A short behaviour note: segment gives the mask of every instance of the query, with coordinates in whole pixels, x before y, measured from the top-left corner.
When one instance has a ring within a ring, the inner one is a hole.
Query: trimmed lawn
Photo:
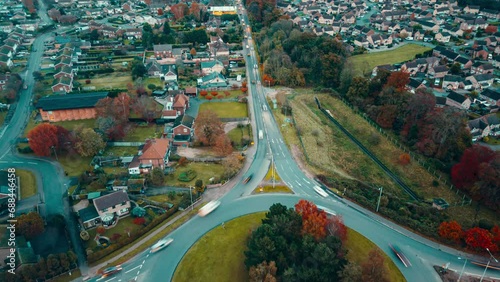
[[[119,146],[110,146],[106,147],[104,152],[103,155],[106,156],[132,156],[137,154],[138,152],[138,147],[133,146],[129,147],[130,146],[125,147]]]
[[[163,131],[163,127],[155,125],[156,124],[149,124],[151,125],[143,126],[136,126],[131,129],[126,135],[123,141],[134,142],[145,142],[145,139],[152,138],[156,138],[160,136]]]
[[[374,248],[378,248],[375,244],[367,239],[359,233],[349,228],[348,227],[347,240],[344,245],[348,250],[347,256],[348,260],[356,263],[360,266],[365,260],[369,259],[368,255],[370,251]],[[384,258],[384,264],[386,271],[388,277],[390,282],[406,281],[404,277],[400,271],[394,263],[383,251],[379,249],[379,251],[383,254]]]
[[[146,197],[146,199],[157,202],[162,203],[168,203],[173,204],[175,205],[180,203],[182,199],[182,195],[180,193],[176,192],[175,197],[172,199],[166,194],[151,196]],[[150,188],[148,189],[154,190],[154,188]]]
[[[258,187],[252,192],[256,194],[267,193],[289,193],[293,194],[293,190],[292,192],[287,186],[283,185],[275,185],[274,189],[272,185],[267,185],[262,187]]]
[[[66,154],[64,155],[58,155],[58,159],[64,170],[70,177],[72,176],[79,177],[85,170],[89,170],[91,168],[90,163],[92,159],[92,157],[83,157],[76,154]]]
[[[208,91],[208,92],[207,96],[211,96],[215,102],[221,95],[223,98],[224,99],[231,99],[236,98],[241,95],[243,95],[243,92],[240,90],[228,90],[224,91],[215,91],[219,94],[213,98],[212,91]],[[204,96],[199,95],[199,98],[202,100],[206,100]],[[229,94],[230,95],[226,96],[225,92],[228,92]]]
[[[204,110],[210,110],[216,113],[219,118],[243,118],[248,116],[247,107],[247,103],[231,102],[207,102],[209,103],[204,103],[200,105],[200,112]]]
[[[114,175],[124,173],[128,173],[128,169],[125,167],[104,167],[102,168],[107,175],[111,175],[112,174]]]
[[[182,260],[179,264],[174,274],[173,282],[202,281],[212,281],[217,280],[218,282],[249,281],[248,272],[244,264],[244,252],[246,248],[246,242],[249,235],[249,231],[255,229],[261,225],[261,221],[265,215],[264,211],[240,217],[225,223],[225,230],[220,226],[215,228],[197,241],[184,256]],[[200,262],[203,262],[203,267],[200,267]]]
[[[7,110],[3,110],[1,111],[0,112],[0,126],[2,125],[4,121],[7,114]]]
[[[148,77],[143,79],[143,84],[145,88],[150,89],[147,88],[149,84],[153,84],[155,85],[163,88],[163,87],[165,83],[158,77]]]
[[[274,172],[274,180],[277,181],[281,181],[281,179],[278,174],[276,170],[274,165],[271,165],[269,168],[267,173],[264,179],[264,180],[268,181],[272,181],[273,175]]]
[[[234,144],[237,148],[238,147],[242,145],[242,139],[245,138],[249,140],[251,139],[251,129],[250,125],[246,125],[242,128],[237,127],[229,131],[227,134],[229,138]]]
[[[116,73],[105,74],[99,74],[89,80],[92,82],[90,84],[86,84],[86,79],[81,79],[77,80],[81,85],[82,89],[84,87],[94,86],[95,90],[104,89],[111,89],[115,88],[120,89],[127,89],[127,84],[133,82],[131,75],[123,73]]]
[[[91,128],[91,129],[95,128],[95,124],[96,120],[94,119],[87,119],[83,120],[80,120],[64,121],[52,123],[55,125],[58,125],[63,127],[70,131],[73,131],[76,127],[81,126],[84,128]]]
[[[36,178],[33,172],[25,170],[16,169],[16,174],[20,179],[20,191],[21,199],[25,199],[32,196],[36,194],[37,192]]]
[[[166,183],[170,186],[178,186],[185,187],[194,186],[197,179],[201,179],[204,184],[210,183],[209,180],[211,177],[220,178],[224,171],[224,167],[220,164],[208,163],[204,163],[190,162],[184,167],[176,167],[175,172],[166,176]],[[189,182],[182,182],[178,180],[180,173],[184,172],[191,169],[196,172],[197,176]]]
[[[70,276],[68,272],[68,274],[64,274],[55,278],[50,280],[50,281],[55,282],[68,282],[73,281],[77,278],[82,276],[82,275],[79,269],[75,269],[77,270],[72,271]]]
[[[431,48],[418,45],[414,44],[407,44],[403,46],[393,50],[357,55],[349,58],[349,61],[352,63],[354,71],[354,76],[361,76],[371,72],[373,68],[379,65],[400,63],[414,58],[416,54],[422,53],[431,49]]]

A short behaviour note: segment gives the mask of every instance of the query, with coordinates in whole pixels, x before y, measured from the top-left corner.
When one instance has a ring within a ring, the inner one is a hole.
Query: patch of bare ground
[[[188,147],[178,147],[177,150],[177,154],[182,157],[191,158],[202,158],[213,157],[217,157],[217,153],[216,155],[211,148],[206,148],[200,147],[196,148]]]

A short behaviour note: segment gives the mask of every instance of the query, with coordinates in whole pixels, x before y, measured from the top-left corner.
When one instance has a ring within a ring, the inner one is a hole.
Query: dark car
[[[247,183],[252,179],[253,175],[252,173],[251,175],[250,175],[246,178],[244,179],[243,183],[246,184]]]

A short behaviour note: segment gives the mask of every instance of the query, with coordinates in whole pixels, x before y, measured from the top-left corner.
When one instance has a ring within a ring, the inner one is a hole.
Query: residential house
[[[131,206],[129,197],[125,191],[118,191],[100,197],[93,200],[94,205],[97,212],[104,226],[108,226],[112,225],[116,223],[116,217],[121,217],[129,214]]]
[[[227,82],[224,76],[221,74],[217,72],[213,72],[209,74],[198,79],[197,83],[200,88],[224,88],[228,86]]]
[[[169,160],[170,150],[170,141],[167,139],[148,139],[139,155],[138,159],[140,163],[140,166],[143,171],[148,173],[152,169],[157,167],[161,169],[165,169],[167,164]]]
[[[473,87],[477,89],[484,89],[491,86],[493,84],[494,78],[495,76],[491,73],[487,73],[485,74],[478,74],[471,76],[467,77],[466,79],[471,81],[473,83]]]
[[[0,74],[0,90],[5,90],[6,84],[7,84],[9,79],[10,79],[10,73],[5,73],[7,74]]]
[[[473,64],[472,60],[469,59],[462,56],[459,56],[455,61],[456,64],[457,62],[460,66],[462,70],[469,69],[471,68]]]
[[[425,89],[426,87],[424,81],[419,80],[412,78],[410,78],[410,80],[408,84],[407,83],[407,87],[411,93],[417,93],[415,92],[419,89]]]
[[[466,110],[470,108],[471,102],[471,100],[469,98],[459,94],[457,92],[453,91],[452,91],[448,94],[447,99],[447,105]]]
[[[480,9],[480,8],[481,7],[472,5],[468,5],[462,10],[466,13],[473,14],[478,14]]]
[[[82,226],[86,229],[92,228],[100,224],[101,223],[101,219],[94,205],[90,205],[85,208],[78,210],[78,212],[79,218],[81,222],[81,226]]]
[[[378,73],[379,70],[385,70],[390,72],[395,71],[395,67],[392,65],[390,65],[386,64],[388,65],[384,65],[376,66],[372,71],[372,77],[375,77]]]
[[[443,79],[442,87],[443,89],[445,88],[453,90],[455,90],[459,88],[460,84],[463,80],[462,77],[454,75],[445,75]]]
[[[486,88],[488,89],[486,89],[479,93],[479,97],[486,101],[492,105],[495,105],[500,106],[500,90],[498,89]]]
[[[64,66],[71,66],[73,65],[71,59],[71,57],[65,56],[61,56],[60,60],[54,64],[54,69],[56,69],[56,70]]]
[[[189,97],[196,97],[198,95],[198,91],[197,87],[186,87],[184,91],[185,95],[187,95]]]
[[[104,25],[101,30],[102,35],[107,38],[115,38],[117,37],[117,33],[119,29],[111,26]]]
[[[153,45],[153,48],[155,56],[157,59],[166,58],[172,58],[172,45],[170,44],[162,44],[160,45]]]
[[[213,72],[222,73],[224,69],[224,67],[223,63],[218,60],[215,60],[211,61],[207,61],[201,62],[201,70],[202,74],[206,74],[205,75],[213,73]]]
[[[73,77],[73,70],[70,66],[64,65],[56,71],[56,73],[52,76],[56,79],[58,79],[62,77],[67,77],[72,79]]]
[[[169,64],[167,65],[162,65],[162,72],[160,76],[161,79],[167,82],[177,82],[177,69],[175,64]]]
[[[12,63],[11,57],[10,59],[7,55],[1,54],[0,55],[0,66],[4,66],[9,68],[13,66],[13,61]]]
[[[172,141],[174,146],[188,146],[192,138],[194,133],[193,126],[194,122],[194,118],[188,115],[184,114],[177,117],[174,122],[173,127]]]
[[[451,35],[447,32],[440,32],[436,34],[434,38],[437,41],[443,43],[448,43],[450,41]]]
[[[132,39],[141,39],[142,37],[142,28],[127,28],[129,29],[125,29],[124,35],[127,39],[131,40]]]
[[[96,117],[95,104],[101,99],[106,98],[109,92],[97,92],[91,93],[65,95],[54,95],[41,98],[34,107],[39,110],[40,115],[43,121],[56,122],[70,120],[92,119]]]
[[[401,67],[401,70],[406,72],[410,74],[410,76],[412,76],[416,74],[419,70],[418,65],[416,61],[410,61],[412,62],[408,62],[404,63]]]
[[[471,74],[480,74],[493,73],[494,69],[493,65],[490,63],[483,63],[478,61],[473,64],[471,68]]]
[[[440,65],[433,67],[429,68],[428,72],[427,72],[430,77],[434,79],[441,78],[448,74],[448,67],[444,65]]]
[[[178,116],[181,115],[185,114],[185,112],[188,108],[189,109],[190,104],[189,103],[189,97],[181,93],[181,94],[176,95],[173,100],[173,102],[172,109],[176,111]]]
[[[145,67],[147,72],[148,76],[153,77],[159,77],[163,74],[162,71],[162,67],[156,60],[152,60],[148,62]]]
[[[71,77],[61,76],[58,78],[54,79],[53,83],[51,87],[52,91],[55,93],[63,92],[66,93],[72,92],[73,86],[73,78]]]
[[[490,115],[483,116],[479,118],[472,120],[468,122],[468,127],[471,133],[473,142],[477,141],[485,137],[490,136],[500,136],[500,120],[496,114],[488,114]]]

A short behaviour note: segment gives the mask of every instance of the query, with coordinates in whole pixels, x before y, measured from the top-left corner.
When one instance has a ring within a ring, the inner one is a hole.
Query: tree
[[[347,228],[344,223],[342,217],[338,215],[336,215],[328,218],[327,226],[326,226],[328,233],[328,235],[337,237],[343,242],[345,242],[347,238]]]
[[[406,86],[409,82],[410,77],[410,73],[403,71],[395,71],[397,72],[392,72],[389,76],[387,82],[384,86],[385,87],[392,87],[398,91],[399,92],[405,91],[406,90]]]
[[[161,110],[159,110],[157,106],[158,104],[154,99],[154,98],[144,95],[135,98],[132,103],[131,107],[134,113],[136,114],[147,122],[149,123],[153,122],[155,118],[159,117],[161,114]]]
[[[195,48],[191,48],[190,53],[192,56],[195,56],[197,53]]]
[[[453,183],[458,188],[471,187],[479,178],[479,172],[480,164],[489,162],[495,158],[495,152],[487,147],[476,144],[471,147],[465,150],[461,158],[459,163],[453,166],[451,171],[451,175]]]
[[[29,212],[31,213],[21,215],[17,218],[16,231],[17,234],[24,236],[28,239],[32,239],[37,236],[44,232],[44,222],[42,218],[38,213],[34,212]]]
[[[484,250],[486,248],[490,249],[490,251],[495,252],[499,249],[493,242],[493,236],[488,230],[477,227],[472,227],[474,228],[468,229],[465,233],[465,241],[468,248],[473,250],[480,251]]]
[[[459,63],[456,63],[452,65],[450,69],[451,74],[457,75],[461,73],[461,67]]]
[[[235,175],[240,169],[242,166],[242,162],[239,157],[238,154],[234,153],[225,158],[222,162],[222,167],[223,165],[224,171],[222,177],[226,179],[228,179]]]
[[[155,186],[160,186],[164,183],[165,179],[165,176],[161,168],[157,167],[156,167],[152,170],[151,175],[151,183]]]
[[[339,272],[340,282],[362,281],[362,271],[361,267],[357,264],[352,262],[350,262]]]
[[[58,149],[59,147],[58,139],[57,134],[58,128],[54,125],[46,123],[42,123],[28,132],[27,138],[29,139],[29,143],[30,147],[36,155],[41,156],[50,156],[53,149]]]
[[[275,282],[277,281],[276,276],[277,270],[276,263],[272,260],[269,264],[265,261],[256,266],[252,266],[249,271],[250,282]]]
[[[410,163],[411,159],[410,155],[407,153],[402,153],[404,154],[400,154],[399,159],[399,163],[403,165],[406,165]]]
[[[159,8],[158,7],[157,14],[158,16],[162,16],[164,13],[163,9]]]
[[[216,91],[211,91],[211,93],[210,94],[214,97],[218,96],[218,92]]]
[[[201,142],[205,145],[210,145],[210,146],[214,145],[216,141],[219,136],[224,134],[224,126],[220,120],[215,113],[209,110],[200,111],[195,121],[194,126],[195,137]]]
[[[43,73],[42,73],[39,71],[34,71],[33,74],[34,79],[38,81],[43,80],[44,76]]]
[[[214,151],[220,156],[227,156],[231,154],[233,150],[233,148],[231,144],[231,141],[228,136],[224,133],[223,133],[216,138],[214,145]]]
[[[325,211],[319,211],[314,203],[305,200],[301,200],[295,205],[295,209],[298,214],[302,216],[302,232],[305,234],[309,234],[313,236],[317,240],[323,239],[327,235],[326,228],[328,222]]]
[[[463,238],[464,234],[464,233],[461,226],[458,222],[454,221],[449,221],[451,222],[442,222],[438,228],[438,232],[439,236],[445,239],[459,243],[458,242]]]
[[[203,180],[201,179],[197,179],[195,183],[195,187],[196,191],[200,194],[204,192],[205,187],[203,183]]]
[[[98,226],[96,229],[97,234],[101,235],[105,234],[106,230],[104,226],[100,225],[102,226]]]
[[[79,127],[75,130],[76,138],[75,149],[80,155],[85,157],[89,156],[93,156],[105,148],[106,144],[103,140],[101,136],[92,129]]]
[[[387,276],[387,270],[384,264],[384,257],[378,248],[373,248],[368,255],[366,260],[362,265],[362,281],[367,282],[388,282],[389,280]]]

